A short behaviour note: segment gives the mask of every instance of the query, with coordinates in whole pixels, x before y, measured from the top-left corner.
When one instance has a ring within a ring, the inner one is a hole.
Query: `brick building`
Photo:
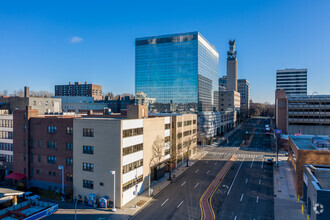
[[[83,84],[79,83],[81,82],[76,82],[73,84],[72,85],[70,81],[69,84],[70,85],[55,85],[55,96],[81,96],[94,97],[95,100],[101,100],[103,99],[102,92],[102,85],[91,84],[87,84],[87,82],[86,82]]]
[[[315,136],[311,135],[295,136],[289,135],[289,148],[288,157],[290,168],[291,173],[293,178],[296,191],[297,195],[303,196],[303,170],[305,164],[330,165],[330,138],[327,136]]]
[[[72,192],[73,164],[73,120],[76,115],[38,115],[38,111],[33,109],[29,106],[26,110],[18,110],[14,111],[14,120],[13,127],[15,131],[13,140],[14,148],[13,152],[14,160],[13,169],[14,173],[23,174],[25,175],[27,187],[36,187],[53,190],[61,189],[62,171],[58,169],[61,164],[64,168],[64,179],[65,191],[70,193]]]

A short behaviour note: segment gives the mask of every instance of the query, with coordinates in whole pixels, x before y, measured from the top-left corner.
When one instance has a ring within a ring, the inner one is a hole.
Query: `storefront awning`
[[[22,180],[27,177],[26,176],[25,174],[16,173],[12,173],[8,175],[4,178],[16,180]]]

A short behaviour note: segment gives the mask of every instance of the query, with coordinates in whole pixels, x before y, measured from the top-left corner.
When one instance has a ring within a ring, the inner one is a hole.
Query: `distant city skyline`
[[[238,79],[246,79],[250,82],[251,98],[254,102],[267,102],[274,103],[274,94],[276,87],[276,70],[288,68],[306,68],[308,72],[308,93],[330,94],[329,80],[330,39],[330,31],[328,27],[330,2],[325,0],[316,2],[310,1],[260,1],[217,2],[201,4],[175,2],[175,8],[172,4],[144,3],[113,3],[105,1],[90,3],[86,1],[72,2],[36,2],[0,2],[0,26],[3,31],[0,35],[0,90],[7,89],[9,94],[21,89],[26,85],[32,90],[45,90],[54,92],[55,85],[79,81],[102,85],[104,92],[123,93],[134,93],[135,59],[135,38],[187,32],[198,31],[215,46],[219,54],[219,77],[226,76],[226,58],[229,39],[236,39],[236,45],[238,65]]]

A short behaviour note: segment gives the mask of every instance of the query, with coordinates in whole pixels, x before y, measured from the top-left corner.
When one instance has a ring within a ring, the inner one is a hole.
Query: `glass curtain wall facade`
[[[216,110],[218,101],[217,97],[218,87],[217,83],[218,75],[218,52],[203,38],[199,32],[189,32],[191,33],[176,34],[142,38],[136,39],[135,46],[136,57],[135,82],[135,92],[143,92],[149,97],[156,98],[156,103],[167,104],[176,104],[181,110],[209,111]]]

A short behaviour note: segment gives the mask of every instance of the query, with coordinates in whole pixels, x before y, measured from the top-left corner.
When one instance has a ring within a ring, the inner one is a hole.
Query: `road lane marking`
[[[185,182],[180,186],[184,186],[186,182],[185,180]]]
[[[255,158],[253,158],[253,160],[251,164],[250,168],[252,168]]]
[[[244,195],[245,194],[242,194],[240,200],[240,202],[242,202]]]
[[[166,199],[161,205],[162,206],[170,199]]]
[[[215,165],[217,165],[217,162],[215,162]]]
[[[197,183],[194,188],[196,188],[199,184],[200,183]]]
[[[263,157],[262,165],[261,166],[261,170],[263,168],[264,164],[264,159]]]
[[[247,177],[245,182],[247,185],[248,179]]]
[[[233,185],[235,181],[239,171],[242,165],[245,158],[243,158],[243,159],[236,174],[232,183],[227,193],[228,196],[230,192]]]
[[[260,196],[257,196],[256,203],[258,203],[259,197]]]
[[[194,172],[196,173],[200,170],[198,169]]]
[[[179,208],[181,206],[184,201],[180,201],[182,202],[176,207]]]
[[[238,219],[237,218],[237,216],[235,216],[234,220]]]
[[[207,174],[211,171],[209,169],[206,174]]]
[[[261,179],[259,179],[259,185],[261,183]]]

